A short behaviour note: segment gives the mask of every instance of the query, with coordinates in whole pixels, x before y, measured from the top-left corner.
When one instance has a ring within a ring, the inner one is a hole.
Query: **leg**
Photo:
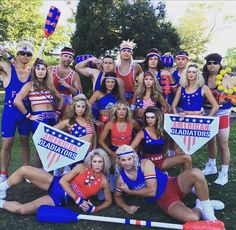
[[[214,159],[216,158],[217,152],[216,137],[212,138],[208,143],[208,154],[209,158]]]
[[[42,163],[39,156],[38,152],[36,150],[35,155],[35,167],[40,168],[42,168]]]
[[[14,140],[14,137],[9,137],[11,138],[2,138],[2,142],[1,155],[1,170],[7,171],[8,170],[11,158],[11,152]]]
[[[192,159],[190,155],[185,154],[183,155],[178,155],[170,157],[165,158],[165,159],[162,164],[161,167],[162,170],[167,170],[175,166],[180,164],[184,164],[184,170],[191,169],[192,167]]]
[[[22,148],[22,153],[23,165],[29,165],[30,153],[29,138],[29,136],[20,136],[20,140]]]
[[[192,221],[196,221],[200,219],[201,215],[201,211],[198,209],[197,208],[191,209],[185,206],[185,204],[181,201],[177,201],[173,203],[168,207],[167,214],[179,221],[184,223],[187,222]]]
[[[35,214],[38,208],[42,205],[46,205],[55,206],[53,201],[51,197],[49,195],[45,195],[45,196],[39,198],[31,202],[24,204],[20,204],[19,202],[13,201],[5,201],[3,205],[3,209],[7,210],[11,212],[16,213],[23,215]]]
[[[47,191],[53,179],[53,176],[50,174],[40,169],[29,166],[23,166],[17,170],[11,175],[7,181],[7,183],[9,186],[13,186],[18,184],[22,182],[24,179],[28,179],[35,185],[41,189]]]

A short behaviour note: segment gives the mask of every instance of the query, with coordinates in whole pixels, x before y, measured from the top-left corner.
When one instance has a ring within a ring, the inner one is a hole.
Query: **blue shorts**
[[[65,192],[59,183],[61,176],[54,176],[53,180],[52,181],[48,190],[49,194],[49,195],[52,199],[56,207],[57,206],[61,206],[65,204],[67,200],[67,196]]]
[[[7,138],[13,137],[15,136],[16,128],[18,128],[19,135],[26,136],[30,135],[31,125],[31,121],[24,116],[15,106],[10,107],[8,106],[4,106],[2,114],[2,118],[1,129],[2,137]]]
[[[43,120],[39,121],[42,122],[48,125],[52,126],[56,124],[57,122],[56,117],[56,113],[53,111],[36,111],[38,112],[33,112],[33,115],[37,115],[39,114],[43,116]],[[37,121],[33,121],[32,124],[32,132],[33,134],[36,130],[39,124],[39,122]]]

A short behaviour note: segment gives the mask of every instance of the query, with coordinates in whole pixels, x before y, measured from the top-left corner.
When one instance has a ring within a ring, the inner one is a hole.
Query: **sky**
[[[236,21],[235,24],[229,28],[223,28],[215,34],[213,39],[211,43],[207,47],[207,52],[205,53],[217,52],[224,56],[225,56],[227,49],[232,47],[236,47],[236,37],[235,39],[236,31]],[[179,1],[165,0],[167,12],[167,17],[174,25],[178,25],[179,19],[185,12],[189,3],[194,2],[192,1]],[[61,11],[61,16],[58,22],[64,24],[62,25],[67,25],[67,20],[72,14],[71,8],[67,6],[64,0],[44,0],[43,7],[42,5],[41,12],[46,16],[49,9],[51,5],[58,7]],[[236,1],[221,1],[224,3],[223,8],[223,14],[235,14],[236,10]],[[77,7],[78,0],[71,0],[72,4],[73,10],[76,10],[76,5]],[[209,2],[213,3],[218,1],[195,1],[196,2]],[[155,0],[152,2],[157,2],[160,0]],[[219,18],[219,26],[220,24],[220,16]]]

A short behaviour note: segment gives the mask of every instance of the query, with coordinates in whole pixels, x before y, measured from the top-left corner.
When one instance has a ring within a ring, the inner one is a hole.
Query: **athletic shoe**
[[[0,174],[0,183],[1,183],[7,180],[8,176],[3,174]]]
[[[213,165],[209,163],[206,163],[205,169],[203,170],[202,171],[205,176],[215,174],[217,173],[217,169],[216,165]]]
[[[213,210],[219,211],[220,210],[224,209],[225,206],[224,203],[218,200],[210,200],[211,208],[212,206]],[[196,199],[195,204],[196,205],[195,208],[197,208],[201,210],[202,212],[202,209],[201,204],[199,199]]]
[[[220,185],[223,186],[228,183],[228,174],[222,171],[220,171],[218,177],[214,182],[215,183]]]
[[[202,219],[204,220],[208,220],[212,221],[217,220],[217,219],[214,214],[214,212],[212,208],[208,208],[210,209],[206,209],[203,211],[202,211],[201,215],[202,213]]]

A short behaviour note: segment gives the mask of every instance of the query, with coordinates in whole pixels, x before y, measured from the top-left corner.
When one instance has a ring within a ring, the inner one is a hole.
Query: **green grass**
[[[208,176],[207,179],[210,191],[210,195],[211,199],[219,199],[225,203],[225,209],[222,211],[217,211],[216,215],[218,219],[224,222],[227,230],[231,230],[236,229],[236,181],[236,170],[235,166],[236,160],[235,154],[236,144],[236,139],[234,138],[236,134],[236,126],[234,121],[232,119],[231,126],[230,142],[231,162],[229,172],[229,183],[223,187],[214,184],[213,182],[217,176]],[[22,216],[10,213],[4,210],[0,210],[0,229],[26,229],[30,230],[33,229],[37,230],[44,229],[79,229],[90,230],[94,229],[98,230],[103,229],[125,229],[129,230],[136,229],[143,229],[143,227],[135,226],[129,226],[117,224],[105,223],[89,221],[81,221],[77,223],[63,224],[43,224],[36,221],[35,215],[27,216]],[[134,215],[130,216],[120,209],[114,204],[108,209],[101,212],[97,215],[125,218],[129,217],[133,219],[140,219],[158,221],[172,223],[177,223],[176,221],[161,212],[160,209],[151,204],[145,203],[143,199],[140,198],[126,197],[127,203],[140,205],[140,210]],[[45,194],[45,193],[34,186],[30,184],[23,183],[23,184],[17,186],[9,189],[7,195],[7,200],[16,200],[22,202],[28,202]],[[10,174],[22,165],[19,139],[17,134],[12,152],[12,158],[10,166]],[[193,166],[202,169],[207,159],[207,152],[205,146],[203,148],[193,155]],[[194,207],[195,196],[191,194],[189,194],[184,201],[189,207]],[[33,165],[33,157],[35,149],[32,140],[30,141],[31,147],[31,161]],[[79,211],[73,203],[66,206],[75,211]],[[175,174],[180,171],[180,167],[171,171],[171,174]],[[0,95],[0,104],[3,105],[3,95]],[[0,106],[0,115],[2,110],[2,106]],[[96,197],[93,200],[96,205]]]

